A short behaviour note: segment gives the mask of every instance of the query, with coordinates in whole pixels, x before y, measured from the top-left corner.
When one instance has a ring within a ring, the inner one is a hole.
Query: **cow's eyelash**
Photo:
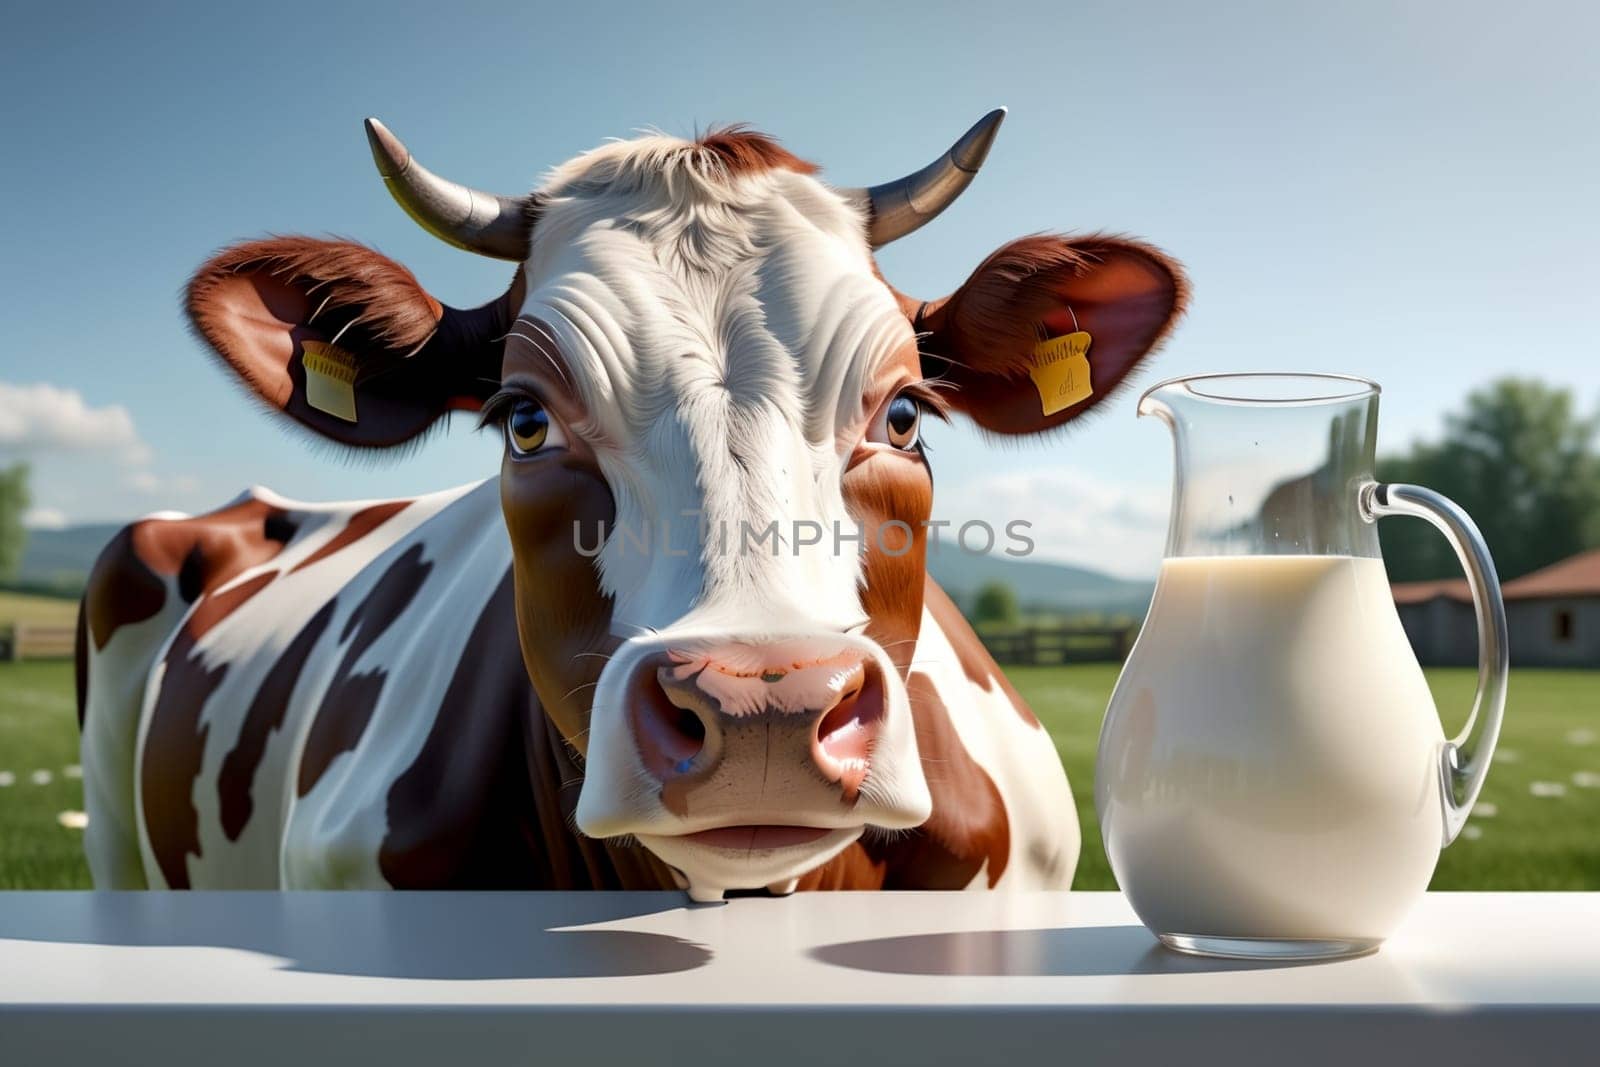
[[[942,393],[935,383],[925,380],[912,383],[904,387],[897,395],[907,397],[917,404],[923,413],[946,423],[950,422],[953,408],[949,400]]]
[[[531,400],[542,405],[542,399],[529,390],[521,388],[502,388],[484,401],[479,413],[478,430],[501,427],[517,403],[524,400]]]

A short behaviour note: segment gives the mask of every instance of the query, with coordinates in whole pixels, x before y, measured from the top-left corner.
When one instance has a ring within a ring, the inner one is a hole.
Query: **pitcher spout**
[[[1182,381],[1181,379],[1170,379],[1148,388],[1138,399],[1136,411],[1138,417],[1154,416],[1172,427],[1174,414],[1172,406],[1168,400],[1172,387]]]

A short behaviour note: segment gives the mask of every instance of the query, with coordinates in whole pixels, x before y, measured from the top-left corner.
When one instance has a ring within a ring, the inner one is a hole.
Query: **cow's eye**
[[[921,412],[920,405],[910,397],[903,395],[894,398],[887,407],[885,415],[885,438],[888,443],[901,450],[910,450],[916,447],[919,435]]]
[[[514,455],[525,456],[562,443],[560,430],[542,404],[536,399],[526,397],[516,401],[505,418],[506,435],[509,447]]]

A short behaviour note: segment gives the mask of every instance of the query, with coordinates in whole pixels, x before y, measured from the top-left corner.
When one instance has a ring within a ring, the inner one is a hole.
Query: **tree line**
[[[1600,411],[1581,415],[1572,391],[1527,379],[1505,378],[1469,394],[1460,410],[1448,416],[1440,440],[1415,444],[1408,452],[1379,459],[1379,480],[1418,483],[1445,494],[1472,515],[1490,548],[1501,580],[1511,580],[1600,544]],[[1460,567],[1448,542],[1426,523],[1391,519],[1378,525],[1385,564],[1392,581],[1408,581],[1460,577]]]

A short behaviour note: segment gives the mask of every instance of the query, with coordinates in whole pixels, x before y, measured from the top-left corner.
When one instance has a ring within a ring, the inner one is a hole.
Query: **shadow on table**
[[[353,976],[447,980],[615,977],[677,973],[706,965],[713,953],[700,944],[664,934],[620,929],[564,929],[649,915],[682,906],[681,894],[372,893],[216,893],[110,893],[40,894],[30,907],[0,912],[0,939],[124,946],[233,948],[284,959],[288,970]]]
[[[1300,966],[1313,961],[1258,961],[1189,956],[1164,949],[1144,927],[1136,925],[937,933],[836,943],[816,948],[809,954],[819,961],[838,966],[879,973],[963,976],[1102,976],[1201,973],[1256,970]]]

